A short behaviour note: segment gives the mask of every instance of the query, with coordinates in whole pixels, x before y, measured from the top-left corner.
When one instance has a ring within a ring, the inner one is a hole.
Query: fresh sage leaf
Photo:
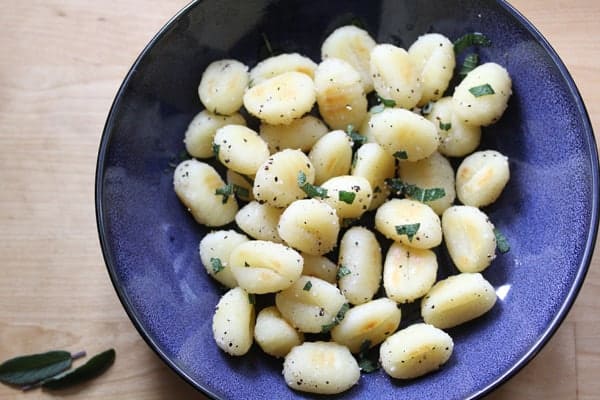
[[[459,77],[463,78],[478,65],[479,59],[478,55],[475,53],[471,53],[466,56],[464,60],[460,71],[459,72]]]
[[[67,388],[94,378],[100,375],[108,369],[114,362],[116,353],[114,349],[109,349],[92,357],[91,359],[81,366],[71,371],[66,372],[55,377],[44,381],[41,386],[45,389],[55,390]]]
[[[312,283],[311,281],[307,281],[303,288],[304,291],[310,291],[312,287]]]
[[[506,237],[503,233],[496,228],[494,228],[494,235],[495,233],[497,247],[500,253],[506,253],[510,250],[510,246]]]
[[[340,190],[338,193],[338,198],[339,200],[348,204],[353,204],[354,200],[355,200],[356,194],[355,192]]]
[[[300,189],[301,189],[306,193],[308,197],[313,198],[318,197],[323,199],[328,198],[328,193],[327,189],[308,183],[306,175],[303,171],[299,171],[297,178],[297,182]]]
[[[8,360],[0,365],[0,382],[11,385],[22,386],[30,385],[54,376],[70,368],[72,363],[72,355],[66,351],[52,351],[44,353],[16,357]]]
[[[341,264],[338,270],[336,276],[338,280],[345,276],[349,275],[351,272],[346,266],[342,265]]]
[[[420,227],[420,223],[414,223],[416,224],[411,224],[399,225],[395,226],[395,229],[398,235],[406,235],[411,243],[414,236],[415,236],[418,231]]]
[[[338,312],[336,316],[332,322],[328,324],[322,325],[321,333],[326,333],[328,332],[336,326],[344,319],[345,315],[345,313],[349,310],[350,306],[349,303],[344,303]]]
[[[443,123],[440,119],[439,124],[439,128],[442,130],[446,131],[450,130],[452,125],[451,124],[450,122],[446,123]]]
[[[487,83],[482,85],[473,87],[469,89],[469,92],[475,97],[480,97],[482,96],[495,94],[495,92],[492,87],[488,84]]]
[[[211,268],[212,266],[212,271],[216,274],[220,272],[225,268],[222,264],[222,262],[220,258],[210,258]]]
[[[408,158],[407,152],[400,150],[402,151],[397,151],[392,155],[396,158],[400,160],[407,160]]]
[[[467,48],[475,45],[478,46],[489,47],[492,43],[490,39],[483,34],[478,32],[468,33],[464,35],[457,39],[454,43],[454,50],[456,55],[460,53]]]

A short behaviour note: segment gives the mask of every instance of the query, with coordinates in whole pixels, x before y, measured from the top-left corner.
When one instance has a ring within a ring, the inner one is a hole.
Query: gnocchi
[[[231,115],[237,112],[241,108],[243,101],[244,92],[248,83],[248,67],[237,60],[226,59],[213,62],[207,67],[202,76],[198,91],[200,99],[205,108],[214,114],[223,115]]]
[[[218,302],[211,324],[216,345],[231,356],[244,355],[255,341],[264,353],[283,360],[283,375],[289,388],[310,393],[333,394],[349,390],[370,367],[367,350],[378,346],[380,365],[394,379],[414,379],[436,370],[449,360],[455,348],[451,337],[443,331],[479,317],[492,309],[497,299],[493,286],[481,275],[499,253],[509,250],[506,241],[480,208],[496,202],[511,177],[507,157],[494,150],[475,151],[481,144],[482,129],[502,117],[512,92],[512,81],[505,68],[492,62],[473,67],[473,57],[468,57],[459,74],[464,77],[450,97],[443,97],[453,79],[463,37],[454,44],[441,33],[423,34],[407,49],[375,41],[365,29],[345,25],[333,31],[322,44],[320,64],[299,53],[288,53],[269,57],[250,69],[240,61],[225,59],[212,62],[203,73],[197,90],[204,109],[189,122],[183,142],[192,158],[209,158],[216,167],[190,158],[176,166],[172,181],[177,196],[198,223],[215,228],[235,221],[235,227],[205,233],[197,249],[208,276],[230,289]],[[437,247],[443,240],[458,273],[438,281]],[[411,313],[418,305],[424,323],[414,323],[399,330],[403,310]],[[315,334],[331,338],[331,342],[311,341]],[[262,297],[255,311],[255,295],[272,294]],[[451,165],[447,157],[465,157]]]
[[[300,277],[303,267],[303,260],[300,254],[288,247],[281,244],[258,240],[252,240],[240,244],[234,248],[229,257],[229,265],[238,285],[249,293],[263,294],[276,292],[289,287]]]
[[[381,279],[382,263],[381,248],[374,234],[366,228],[360,227],[352,227],[345,233],[340,242],[338,263],[339,267],[338,272],[339,279],[338,284],[342,293],[351,304],[362,304],[371,300],[379,288]]]
[[[277,308],[285,318],[297,329],[303,332],[312,333],[326,332],[335,324],[337,315],[346,303],[345,297],[334,284],[329,283],[316,277],[301,276],[296,282],[286,289],[276,294],[275,301]]]
[[[496,151],[492,150],[474,152],[464,159],[458,168],[456,179],[456,189],[459,200],[464,204],[476,207],[481,207],[486,206],[495,202],[502,192],[510,177],[508,158]]]
[[[441,329],[451,328],[476,318],[488,312],[494,305],[497,299],[493,286],[479,273],[461,273],[437,282],[423,299],[421,305],[421,313],[425,322]]]
[[[233,230],[212,231],[204,236],[199,245],[199,254],[202,262],[208,274],[220,283],[229,288],[233,288],[237,286],[237,282],[229,266],[229,256],[233,249],[240,244],[249,240],[246,236]]]
[[[350,124],[356,126],[360,126],[367,114],[367,99],[363,87],[360,75],[348,62],[335,58],[326,58],[319,65],[315,73],[315,81],[316,99],[320,113],[327,125],[334,129],[344,129]]]
[[[385,340],[380,347],[380,360],[382,367],[388,375],[398,379],[412,379],[421,376],[438,369],[447,362],[452,354],[454,346],[452,339],[447,333],[431,325],[419,323],[410,326],[397,332]]]
[[[225,352],[233,356],[242,356],[248,352],[253,342],[253,332],[255,324],[255,310],[248,293],[239,286],[230,290],[221,297],[216,307],[212,322],[213,335],[218,347]]]
[[[491,263],[495,257],[496,245],[496,240],[494,232],[494,227],[485,213],[474,207],[470,206],[453,206],[445,211],[442,217],[442,226],[443,234],[447,249],[453,262],[459,271],[464,272],[480,272],[486,269]]]
[[[349,389],[357,383],[360,377],[360,371],[359,366],[347,347],[333,342],[306,342],[301,345],[294,347],[286,357],[283,366],[283,374],[287,385],[293,389],[310,393],[327,394],[335,394],[343,392]]]
[[[269,124],[290,124],[294,119],[299,118],[311,110],[315,101],[315,86],[312,79],[308,75],[298,72],[293,71],[286,72],[264,81],[248,89],[243,96],[243,102],[244,106],[249,113]]]
[[[222,188],[226,185],[216,170],[208,164],[192,159],[181,162],[175,169],[173,181],[175,191],[180,200],[187,208],[197,222],[206,226],[213,227],[225,225],[234,220],[236,214],[238,210],[238,204],[235,198],[231,196],[226,198],[216,193],[217,190]]]
[[[314,199],[296,200],[286,208],[279,219],[278,230],[279,236],[289,245],[296,249],[312,255],[322,255],[330,251],[336,246],[338,234],[340,229],[339,220],[334,208],[323,202]]]
[[[275,306],[271,306],[263,309],[258,313],[254,330],[254,338],[256,342],[265,353],[278,358],[285,357],[293,347],[300,345],[304,341],[304,337],[302,333],[294,329],[282,316]]]
[[[199,158],[209,158],[214,156],[213,147],[213,140],[217,130],[227,125],[246,125],[246,121],[241,114],[237,113],[228,116],[224,115],[217,115],[212,113],[207,110],[203,110],[194,117],[190,123],[185,133],[184,143],[187,151],[191,156]]]

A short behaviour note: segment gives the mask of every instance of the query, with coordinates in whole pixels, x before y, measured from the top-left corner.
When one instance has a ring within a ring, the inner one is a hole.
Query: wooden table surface
[[[94,173],[99,140],[109,108],[123,77],[143,47],[170,17],[186,4],[186,0],[32,0],[28,1],[0,0],[0,209],[0,360],[22,354],[60,348],[76,351],[84,349],[91,354],[113,346],[117,352],[117,362],[106,374],[94,381],[63,393],[65,397],[87,399],[204,399],[165,365],[138,335],[123,309],[110,282],[99,248],[94,213]],[[494,399],[600,399],[600,253],[597,245],[595,255],[585,283],[575,305],[557,333],[535,360],[489,398]],[[582,93],[598,137],[600,132],[600,2],[594,0],[514,0],[514,5],[539,28],[565,61]],[[0,399],[33,399],[54,397],[40,391],[25,393],[0,385]]]

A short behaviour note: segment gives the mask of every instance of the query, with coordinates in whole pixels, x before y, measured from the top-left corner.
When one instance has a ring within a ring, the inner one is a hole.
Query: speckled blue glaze
[[[122,303],[145,340],[172,368],[193,385],[213,397],[222,399],[309,398],[315,396],[289,391],[281,376],[281,362],[261,354],[255,345],[246,357],[232,358],[217,350],[211,335],[212,312],[223,290],[206,276],[197,253],[198,243],[207,230],[194,222],[173,193],[171,162],[183,148],[182,136],[190,120],[201,108],[196,89],[202,72],[209,62],[226,56],[254,65],[262,43],[261,32],[266,32],[274,47],[305,54],[318,61],[322,41],[333,29],[358,17],[378,42],[391,42],[406,46],[424,32],[440,32],[453,39],[470,31],[481,31],[491,38],[494,46],[480,50],[482,61],[495,61],[505,66],[513,78],[513,93],[508,110],[499,123],[485,130],[482,148],[494,148],[509,156],[512,179],[497,203],[485,210],[509,239],[513,249],[498,258],[484,274],[499,292],[500,300],[488,315],[449,332],[455,340],[455,353],[443,369],[424,378],[405,382],[393,381],[381,371],[361,377],[360,383],[337,399],[459,399],[482,396],[514,374],[536,354],[560,324],[572,304],[586,273],[598,226],[598,158],[588,117],[574,84],[561,61],[537,31],[507,4],[488,1],[352,1],[344,0],[307,2],[262,0],[209,0],[190,5],[165,26],[142,53],[123,83],[108,118],[99,151],[96,184],[96,202],[99,233],[106,264]],[[446,254],[440,254],[441,276],[454,272]]]

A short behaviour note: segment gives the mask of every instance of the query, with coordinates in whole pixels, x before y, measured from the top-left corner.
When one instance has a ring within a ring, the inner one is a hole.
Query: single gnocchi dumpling
[[[300,173],[304,174],[307,183],[312,184],[315,179],[315,170],[307,156],[301,150],[295,150],[287,149],[270,156],[259,168],[254,179],[253,194],[255,199],[261,203],[267,203],[272,206],[281,208],[286,207],[294,201],[299,199],[303,199],[307,196],[299,184],[298,179]]]
[[[442,97],[448,86],[453,74],[456,63],[453,43],[446,36],[436,33],[430,33],[421,36],[412,44],[408,50],[409,55],[420,72],[420,77],[422,88],[422,95],[418,105],[422,106],[431,101],[435,101]]]
[[[220,349],[229,354],[235,356],[241,356],[247,353],[253,342],[253,331],[255,324],[255,312],[253,304],[248,293],[239,286],[230,290],[221,297],[216,307],[212,322],[212,330],[215,341]]]
[[[380,298],[354,307],[346,312],[344,319],[335,327],[331,331],[332,339],[338,343],[347,346],[352,353],[358,353],[379,344],[396,331],[400,323],[401,317],[401,311],[397,306],[396,302],[387,298]]]
[[[428,249],[438,246],[442,240],[442,232],[439,216],[428,206],[420,202],[408,199],[392,199],[382,205],[377,211],[375,217],[375,223],[376,229],[388,238],[413,248]]]
[[[329,179],[341,175],[345,175],[349,172],[352,161],[352,148],[353,144],[351,138],[343,131],[337,130],[328,133],[320,138],[314,145],[308,156],[315,169],[315,183],[319,185]]]
[[[389,376],[398,379],[411,379],[419,377],[438,369],[448,361],[453,351],[453,340],[447,333],[431,325],[420,323],[410,326],[397,332],[385,340],[380,348],[380,360],[382,367]]]
[[[381,249],[376,237],[372,232],[363,227],[352,227],[345,233],[340,242],[338,263],[339,267],[338,272],[338,284],[341,291],[351,304],[362,304],[370,301],[378,290],[380,285],[382,268],[382,260]]]
[[[456,184],[456,189],[459,200],[464,204],[476,207],[483,207],[494,203],[499,197],[507,183],[510,177],[508,158],[499,152],[492,150],[481,151],[476,152],[465,158],[457,169]]]
[[[234,248],[229,257],[229,265],[238,285],[248,292],[257,294],[272,293],[288,288],[300,277],[303,267],[303,260],[300,254],[287,246],[273,242],[258,240],[253,240],[242,243]]]
[[[334,208],[323,202],[313,199],[296,200],[288,206],[281,215],[278,226],[279,236],[290,246],[303,252],[313,255],[322,255],[332,250],[336,245],[340,228],[339,219]]]
[[[316,256],[305,253],[301,253],[304,259],[304,266],[302,275],[310,276],[314,276],[333,284],[337,284],[337,264],[330,260],[324,256]]]
[[[378,143],[364,143],[356,152],[353,161],[350,175],[363,177],[369,181],[372,189],[372,199],[368,209],[373,210],[377,208],[386,201],[390,193],[389,187],[385,184],[385,180],[389,178],[393,178],[395,173],[395,164],[394,157],[383,149]]]
[[[430,201],[423,201],[428,205],[439,215],[440,215],[449,207],[453,204],[456,197],[454,175],[454,171],[449,161],[443,156],[437,152],[435,152],[427,158],[414,162],[401,162],[399,168],[399,176],[403,183],[415,185],[423,190],[432,189],[443,189],[444,193],[443,197]],[[407,197],[420,200],[411,195]]]
[[[425,117],[436,126],[440,140],[438,151],[445,156],[456,157],[463,157],[473,152],[479,145],[481,137],[481,128],[477,125],[468,125],[453,112],[452,97],[445,97],[440,99],[432,105],[431,112]]]
[[[448,329],[474,319],[488,312],[494,305],[496,301],[496,294],[491,284],[479,273],[461,273],[437,282],[423,299],[421,305],[421,314],[425,322],[435,326],[440,329]]]
[[[511,84],[511,79],[506,69],[495,63],[486,63],[477,67],[468,73],[461,83],[456,87],[453,96],[453,109],[457,116],[466,124],[470,125],[487,126],[498,121],[504,112],[507,106],[508,100],[512,93]]]
[[[202,76],[198,91],[200,99],[205,108],[214,114],[225,115],[231,115],[237,112],[242,105],[244,93],[248,83],[248,67],[237,60],[225,59],[213,62],[206,68]]]
[[[256,132],[242,125],[227,125],[217,130],[214,139],[214,143],[213,147],[217,157],[221,163],[232,170],[241,174],[254,175],[269,156],[269,150],[266,142],[260,138]]]
[[[277,243],[282,242],[277,230],[277,225],[283,209],[273,207],[267,204],[261,204],[256,201],[252,201],[240,209],[236,215],[235,220],[239,228],[247,234],[255,239],[269,241]]]
[[[303,73],[293,71],[283,73],[260,83],[247,90],[243,97],[243,103],[247,111],[251,114],[265,122],[273,125],[282,124],[289,124],[295,119],[299,118],[311,110],[315,102],[315,86],[312,79],[307,75]]]
[[[385,108],[382,112],[372,115],[369,122],[370,129],[374,140],[384,148],[389,153],[398,158],[410,161],[417,161],[427,157],[437,150],[439,140],[436,127],[429,121],[423,117],[407,110],[396,108]]]
[[[340,219],[351,219],[358,218],[369,209],[372,197],[372,191],[371,186],[368,180],[362,177],[347,175],[341,175],[329,179],[320,186],[327,190],[327,197],[322,200],[335,209],[337,214]]]
[[[433,251],[426,249],[417,249],[408,247],[398,242],[394,242],[390,247],[386,255],[383,274],[383,283],[387,297],[399,303],[409,303],[424,296],[431,288],[436,281],[438,265],[436,256]]]
[[[370,69],[373,80],[374,87],[378,95],[382,98],[395,101],[396,106],[408,109],[410,109],[417,105],[422,96],[421,73],[421,69],[415,63],[406,50],[390,44],[379,44],[373,48],[371,54]]]
[[[235,113],[229,116],[213,114],[207,110],[203,110],[194,117],[190,123],[185,133],[184,141],[187,152],[192,156],[198,158],[209,158],[214,156],[213,147],[213,140],[217,130],[227,125],[246,125],[246,121],[241,114]]]
[[[263,309],[258,313],[254,330],[254,338],[256,342],[265,353],[278,358],[285,357],[293,347],[300,345],[304,340],[303,334],[292,327],[282,316],[275,306],[271,306]]]
[[[190,159],[182,162],[175,168],[173,181],[174,183],[174,189],[179,199],[187,208],[197,222],[210,227],[215,227],[225,225],[233,221],[238,210],[238,205],[234,196],[226,197],[215,193],[218,189],[222,189],[225,185],[225,183],[219,174],[212,166],[194,159]]]
[[[322,59],[333,58],[341,59],[347,62],[359,72],[364,92],[369,94],[373,89],[373,85],[370,70],[370,55],[372,50],[376,45],[375,40],[370,36],[368,32],[353,25],[347,25],[339,28],[333,31],[324,41],[321,48],[321,53]]]
[[[301,345],[293,348],[286,357],[283,366],[283,375],[288,386],[295,390],[312,393],[325,394],[335,394],[343,392],[349,389],[357,383],[360,377],[360,369],[355,359],[347,348],[334,342],[306,342]]]
[[[314,144],[323,136],[328,132],[328,128],[320,119],[311,115],[307,115],[295,120],[288,125],[272,125],[264,123],[260,125],[260,137],[267,142],[270,151],[273,153],[286,149],[299,149],[305,152],[310,151]]]
[[[451,258],[458,270],[462,272],[480,272],[486,269],[491,263],[495,257],[496,245],[496,240],[494,232],[494,227],[485,213],[475,207],[469,206],[454,206],[447,209],[442,216],[442,227],[445,243]]]
[[[312,79],[317,66],[310,58],[301,55],[297,53],[286,53],[270,57],[258,63],[255,67],[250,70],[250,76],[249,87],[252,87],[265,81],[272,78],[287,72],[293,72],[304,73]]]
[[[232,288],[237,286],[237,282],[229,266],[229,257],[234,248],[240,244],[249,241],[246,236],[233,230],[220,230],[210,232],[204,236],[199,245],[199,254],[203,265],[210,276],[228,288]]]
[[[328,58],[320,63],[315,73],[315,86],[317,103],[322,117],[329,127],[333,129],[345,129],[349,125],[360,126],[367,114],[367,100],[359,73],[348,62],[335,58]]]
[[[296,328],[303,332],[312,333],[327,332],[334,325],[338,316],[339,312],[345,308],[346,300],[337,287],[334,285],[316,277],[302,276],[290,287],[276,294],[275,298],[276,306],[283,316],[287,320]]]

